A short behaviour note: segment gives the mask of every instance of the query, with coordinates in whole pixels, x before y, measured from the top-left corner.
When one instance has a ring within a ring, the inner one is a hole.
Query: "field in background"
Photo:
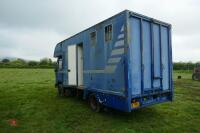
[[[174,72],[175,84],[175,101],[167,103],[152,106],[142,109],[134,111],[131,113],[125,113],[113,110],[110,110],[99,113],[92,112],[86,102],[78,98],[62,98],[57,96],[57,93],[54,87],[54,73],[53,69],[0,69],[0,133],[12,133],[16,132],[21,133],[25,133],[46,132],[51,133],[60,132],[95,133],[102,133],[106,132],[110,133],[121,132],[175,132],[200,132],[200,82],[191,80],[191,72]],[[177,75],[181,75],[183,79],[176,79]],[[14,120],[14,126],[10,121]]]

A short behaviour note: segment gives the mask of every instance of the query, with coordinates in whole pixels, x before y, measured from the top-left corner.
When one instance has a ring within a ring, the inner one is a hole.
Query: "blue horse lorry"
[[[57,59],[57,66],[55,71],[56,77],[56,84],[59,94],[70,96],[82,92],[83,99],[88,99],[91,107],[94,111],[99,111],[102,106],[111,108],[127,112],[145,107],[154,104],[172,101],[173,97],[172,65],[171,29],[171,25],[146,16],[142,15],[126,10],[77,34],[61,42],[56,45],[54,55]]]

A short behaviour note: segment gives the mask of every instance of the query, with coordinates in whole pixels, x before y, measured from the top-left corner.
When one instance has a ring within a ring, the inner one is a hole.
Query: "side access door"
[[[83,45],[81,44],[77,44],[79,45],[69,45],[68,48],[68,59],[67,57],[68,64],[67,62],[68,66],[68,85],[82,86],[83,84]]]

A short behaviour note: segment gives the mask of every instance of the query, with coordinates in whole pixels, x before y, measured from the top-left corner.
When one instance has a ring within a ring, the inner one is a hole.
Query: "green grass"
[[[127,113],[111,110],[99,113],[92,112],[86,102],[78,98],[62,98],[57,96],[57,93],[54,87],[54,71],[51,69],[0,69],[0,133],[36,133],[34,132],[43,133],[69,133],[73,132],[82,133],[113,133],[117,132],[121,133],[144,132],[196,132],[200,132],[200,82],[191,80],[191,73],[174,73],[175,81],[175,101],[151,106],[146,108]],[[17,119],[17,127],[10,126],[9,121],[11,119]],[[176,79],[177,75],[182,75],[183,79]]]

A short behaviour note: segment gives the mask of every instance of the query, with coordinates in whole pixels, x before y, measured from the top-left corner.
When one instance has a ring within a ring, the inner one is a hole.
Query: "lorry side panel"
[[[67,55],[68,54],[67,47],[70,45],[77,45],[81,43],[83,44],[83,70],[84,76],[83,74],[84,84],[84,97],[86,98],[89,93],[94,93],[98,101],[107,106],[120,110],[125,111],[129,111],[129,102],[127,99],[127,91],[125,85],[125,70],[124,66],[126,53],[125,52],[125,42],[126,36],[125,32],[126,20],[126,14],[125,12],[115,16],[115,17],[104,22],[96,25],[78,34],[73,37],[61,42],[62,46],[63,64],[63,85],[68,87],[68,77],[67,72],[68,68]],[[105,41],[105,27],[112,24],[112,40],[108,42]],[[91,32],[96,32],[97,38],[96,43],[91,43],[90,36]]]

